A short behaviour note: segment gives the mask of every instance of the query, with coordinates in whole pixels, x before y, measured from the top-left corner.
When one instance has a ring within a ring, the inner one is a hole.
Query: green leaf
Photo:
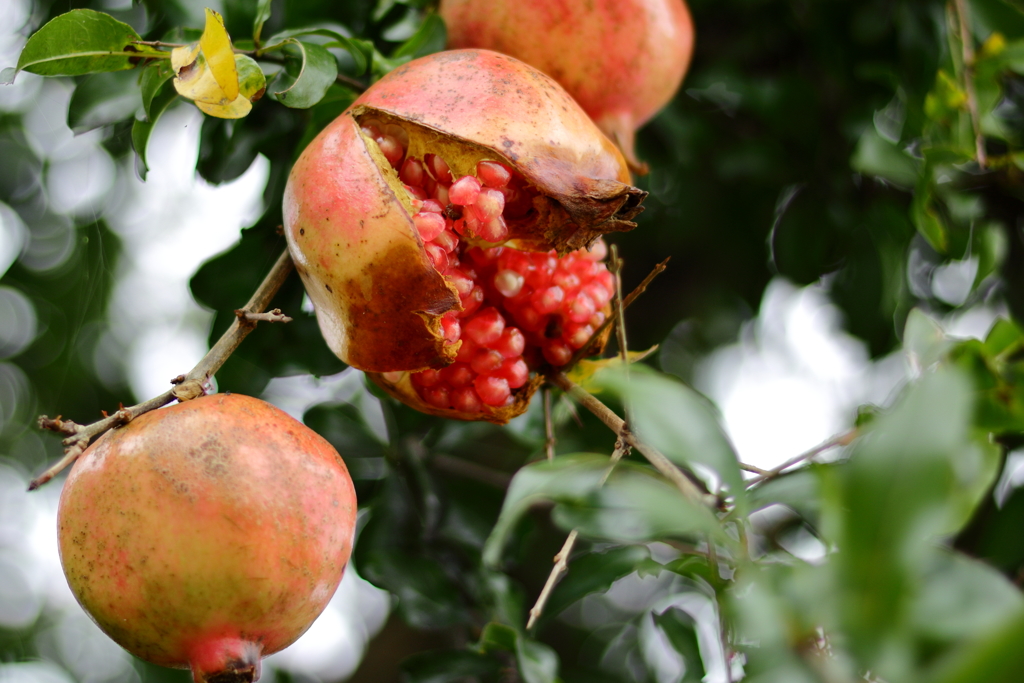
[[[918,162],[908,156],[892,143],[884,139],[872,128],[862,133],[850,162],[853,169],[864,174],[881,178],[899,187],[908,189],[915,186],[918,176]]]
[[[141,56],[154,51],[131,43],[140,40],[140,36],[129,26],[106,14],[86,9],[77,9],[55,17],[29,38],[18,60],[17,71],[23,70],[46,76],[67,76],[132,69]]]
[[[151,123],[159,116],[159,112],[154,112],[154,100],[159,105],[165,98],[167,90],[173,90],[173,86],[169,86],[168,82],[173,78],[174,73],[168,60],[162,60],[145,68],[141,76],[139,87],[141,94],[143,109],[147,118]]]
[[[520,518],[534,504],[558,498],[573,497],[580,498],[599,484],[609,463],[608,457],[589,454],[577,454],[558,457],[552,461],[542,461],[525,466],[518,471],[510,484],[498,519],[485,546],[483,556],[485,565],[495,569],[500,563],[502,551],[513,528]]]
[[[274,87],[281,88],[272,93],[278,101],[291,108],[306,109],[318,103],[325,95],[329,87],[334,84],[338,73],[336,60],[326,48],[315,44],[289,39],[284,49],[287,55],[285,66],[274,81]]]
[[[912,617],[916,633],[937,641],[960,641],[994,627],[1024,608],[1024,595],[1000,573],[988,565],[955,552],[936,551],[931,564],[921,580],[919,596],[914,605]]]
[[[309,409],[303,417],[303,423],[328,440],[341,455],[355,480],[379,479],[384,469],[385,446],[369,428],[358,408],[350,403],[320,404]]]
[[[309,28],[289,30],[276,34],[268,41],[269,47],[264,48],[263,52],[284,48],[288,40],[302,36],[313,35],[331,38],[329,42],[323,43],[322,47],[327,48],[336,47],[344,49],[349,53],[353,60],[355,68],[355,75],[361,75],[367,71],[373,58],[374,50],[372,41],[348,37],[336,31],[322,28]]]
[[[906,354],[913,367],[920,371],[930,368],[940,360],[953,345],[953,341],[946,337],[944,330],[933,320],[919,309],[915,308],[909,314],[905,324],[903,338],[903,347]]]
[[[444,49],[447,39],[446,25],[439,15],[430,12],[425,18],[415,33],[410,37],[392,53],[392,59],[405,58],[418,58]]]
[[[903,670],[889,671],[876,657],[884,656],[883,642],[906,630],[911,597],[929,561],[936,538],[954,531],[964,520],[960,496],[976,484],[972,473],[979,471],[977,447],[969,439],[971,411],[971,385],[963,373],[948,367],[924,374],[888,413],[879,417],[858,441],[847,468],[830,473],[821,469],[827,484],[827,535],[841,549],[834,559],[842,591],[838,597],[841,619],[860,667],[877,670],[884,679],[900,678]]]
[[[134,74],[123,72],[114,72],[89,75],[78,84],[69,102],[67,124],[75,133],[79,134],[132,117],[140,105],[139,91]]]
[[[1024,648],[1020,647],[1024,639],[1024,608],[998,625],[979,633],[970,641],[939,661],[932,669],[933,673],[927,678],[928,683],[1015,683],[1020,681],[1021,673],[1024,669]]]
[[[496,675],[501,665],[493,658],[477,652],[462,650],[432,651],[419,653],[405,659],[401,664],[403,683],[449,683],[473,677],[488,677]]]
[[[271,10],[272,0],[257,0],[256,12],[253,25],[253,36],[255,41],[259,41],[264,23],[271,17]]]
[[[676,651],[683,657],[685,664],[685,673],[678,683],[700,683],[706,673],[700,653],[696,630],[696,625],[692,617],[687,613],[679,609],[671,608],[660,614],[653,614],[653,621],[666,637]]]
[[[717,520],[709,510],[686,499],[677,488],[646,468],[630,463],[620,463],[604,485],[589,492],[582,498],[563,497],[553,511],[553,519],[565,530],[576,528],[581,535],[597,539],[625,542],[650,541],[666,538],[689,538],[707,534],[726,544],[732,539],[722,534]]]
[[[557,655],[553,649],[543,643],[520,636],[516,644],[516,652],[520,675],[525,683],[555,683],[557,679],[559,661]]]
[[[500,651],[515,652],[518,634],[515,629],[507,625],[495,622],[489,622],[483,629],[478,646],[482,652],[489,652]]]
[[[146,74],[157,69],[148,69],[143,75],[143,105],[147,118],[143,120],[135,119],[132,130],[132,145],[136,153],[135,162],[136,173],[144,181],[148,173],[147,148],[149,139],[158,119],[177,97],[177,93],[170,82],[169,78],[165,78],[154,86],[150,83],[147,89]],[[154,77],[151,81],[158,80]]]
[[[616,393],[631,412],[631,426],[641,439],[654,446],[675,463],[689,467],[701,465],[712,469],[726,485],[741,515],[746,511],[745,489],[736,456],[719,422],[716,412],[707,400],[682,383],[665,375],[656,374],[642,365],[634,365],[628,375],[620,370],[610,369],[598,374],[595,379],[596,385]]]
[[[592,552],[571,558],[567,575],[556,585],[543,612],[546,619],[555,617],[572,604],[589,594],[607,591],[615,581],[634,572],[640,565],[652,562],[648,548],[640,544],[610,549],[604,552]]]

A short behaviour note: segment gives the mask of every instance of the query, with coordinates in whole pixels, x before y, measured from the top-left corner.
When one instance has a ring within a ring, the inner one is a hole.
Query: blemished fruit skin
[[[323,336],[334,353],[351,366],[373,373],[410,372],[442,368],[454,362],[460,344],[446,340],[441,317],[462,308],[458,292],[426,254],[425,243],[412,218],[416,211],[399,175],[361,125],[402,129],[400,158],[443,157],[455,179],[477,174],[478,162],[491,159],[509,168],[533,197],[528,215],[509,220],[507,237],[500,243],[519,249],[565,253],[591,245],[605,232],[631,230],[646,193],[630,185],[629,169],[622,154],[556,82],[519,60],[482,49],[437,53],[398,67],[368,89],[355,103],[311,142],[293,166],[284,195],[284,230],[292,257],[314,307]],[[518,404],[475,417],[503,422],[526,408]],[[520,397],[536,389],[536,381]]]
[[[214,394],[144,414],[98,439],[78,460],[63,486],[58,513],[59,551],[64,572],[75,597],[104,632],[132,654],[158,665],[192,669],[195,683],[255,681],[259,675],[260,659],[293,643],[325,608],[339,584],[350,554],[356,516],[356,495],[344,461],[327,441],[276,407],[257,399],[235,394]]]
[[[694,23],[683,0],[441,0],[439,12],[447,24],[449,48],[483,48],[511,55],[543,71],[561,84],[632,161],[634,132],[662,108],[675,95],[689,66],[694,46]]]

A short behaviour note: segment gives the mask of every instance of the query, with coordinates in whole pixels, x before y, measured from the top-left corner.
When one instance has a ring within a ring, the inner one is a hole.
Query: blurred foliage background
[[[669,255],[670,267],[628,313],[631,346],[662,346],[648,364],[661,371],[624,386],[610,379],[601,392],[615,407],[629,399],[646,438],[714,486],[733,481],[718,519],[667,494],[635,454],[600,492],[590,476],[604,466],[590,455],[543,462],[544,430],[539,405],[507,428],[430,419],[375,394],[350,373],[303,419],[337,446],[353,471],[364,512],[354,563],[361,576],[392,594],[393,613],[352,680],[456,681],[855,681],[1018,681],[1022,673],[1024,530],[1024,333],[1024,5],[1017,0],[830,0],[692,0],[698,45],[689,74],[675,100],[638,135],[638,153],[652,168],[637,184],[651,192],[635,232],[613,237],[626,261],[626,291]],[[148,172],[134,151],[159,121],[193,105],[178,98],[142,103],[138,69],[60,79],[68,122],[42,130],[36,117],[63,118],[66,112],[31,107],[44,85],[0,100],[0,600],[0,680],[45,680],[43,669],[15,669],[14,662],[54,661],[53,680],[187,680],[185,676],[136,663],[105,669],[113,654],[74,661],[37,580],[26,574],[33,536],[54,531],[21,524],[22,484],[60,456],[59,439],[35,431],[36,414],[61,415],[83,423],[138,399],[112,330],[119,308],[160,306],[160,301],[113,295],[132,230],[111,228],[133,175]],[[282,76],[268,67],[269,94],[242,120],[202,118],[195,171],[211,185],[231,183],[260,163],[266,176],[262,212],[227,250],[206,262],[191,278],[191,295],[210,315],[209,340],[217,339],[283,249],[280,200],[288,170],[303,146],[371,81],[399,62],[444,48],[444,32],[428,1],[225,0],[216,5],[237,45],[251,39],[258,12],[270,7],[262,35],[310,27],[328,29],[356,42],[331,49],[341,77],[308,108],[288,108],[271,95]],[[707,358],[750,334],[770,283],[813,285],[841,311],[841,326],[877,360],[896,352],[907,359],[887,405],[849,410],[846,424],[871,435],[811,466],[745,488],[716,412],[692,389]],[[327,350],[294,276],[274,302],[296,321],[257,329],[217,375],[218,388],[261,396],[276,377],[334,377],[346,368]],[[8,67],[32,31],[71,9],[107,12],[150,41],[202,27],[205,2],[186,0],[36,2],[9,4]],[[559,453],[610,453],[614,438],[597,420],[556,399]],[[538,629],[527,633],[523,622],[569,529],[581,528],[581,541]],[[968,341],[946,335],[943,328],[977,312],[996,326]],[[281,665],[267,673],[280,681],[317,679],[311,673]],[[965,62],[959,17],[966,10],[975,60]],[[97,164],[109,180],[89,191]],[[529,499],[548,503],[527,513],[516,502]],[[166,213],[158,231],[175,231],[174,216]],[[87,184],[71,202],[62,187]],[[73,166],[85,154],[94,166]]]

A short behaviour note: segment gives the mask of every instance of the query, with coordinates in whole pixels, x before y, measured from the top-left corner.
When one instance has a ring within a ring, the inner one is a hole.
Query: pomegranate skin
[[[111,638],[137,657],[165,666],[192,669],[195,683],[255,681],[259,676],[259,659],[293,643],[324,609],[337,588],[350,554],[356,513],[355,490],[343,461],[328,442],[282,411],[256,398],[218,393],[145,414],[103,436],[79,458],[64,485],[58,511],[59,551],[66,578],[79,603]]]
[[[470,0],[441,0],[439,12],[447,24],[449,48],[482,48],[509,54],[535,67],[557,80],[577,101],[607,135],[618,144],[635,169],[643,168],[633,154],[634,132],[669,102],[677,91],[689,65],[694,47],[694,27],[690,13],[683,0]]]
[[[420,158],[429,153],[442,155],[456,178],[474,174],[478,161],[493,160],[510,166],[537,195],[527,218],[510,222],[507,244],[519,249],[565,253],[591,244],[603,233],[632,229],[646,193],[629,185],[629,169],[622,154],[556,82],[517,59],[484,50],[460,50],[430,55],[397,68],[372,86],[304,150],[290,174],[284,197],[284,231],[296,268],[315,307],[323,337],[337,356],[355,368],[376,373],[444,368],[455,360],[460,343],[446,343],[440,319],[446,312],[462,310],[456,290],[432,265],[412,218],[414,212],[397,176],[381,152],[360,133],[361,120],[404,127],[409,137],[405,155]]]

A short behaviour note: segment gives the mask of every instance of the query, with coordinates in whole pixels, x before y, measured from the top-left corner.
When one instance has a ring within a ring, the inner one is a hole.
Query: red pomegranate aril
[[[394,167],[398,167],[404,155],[404,148],[398,140],[389,135],[382,135],[376,139],[381,151],[390,164]]]
[[[606,319],[606,314],[602,311],[596,311],[587,323],[596,330],[599,327],[604,323]]]
[[[472,292],[474,285],[473,279],[467,274],[457,268],[453,267],[448,269],[445,274],[446,278],[455,288],[461,298],[464,298]]]
[[[434,267],[439,272],[444,272],[449,264],[448,254],[440,247],[432,243],[427,243],[425,247],[427,255]]]
[[[505,359],[513,359],[521,356],[525,348],[526,339],[520,330],[515,327],[506,326],[497,342],[491,348],[499,352]]]
[[[581,294],[591,298],[597,308],[601,308],[611,301],[614,293],[599,283],[591,283],[581,288]]]
[[[503,211],[505,202],[504,197],[500,191],[484,187],[486,188],[481,189],[472,207],[477,213],[482,222],[488,221],[501,215]]]
[[[507,239],[509,232],[506,224],[502,216],[497,216],[486,223],[481,223],[477,230],[479,237],[487,242],[498,243]]]
[[[518,327],[528,332],[540,332],[546,327],[547,321],[547,316],[539,311],[531,305],[527,304],[513,312],[514,319]]]
[[[434,189],[433,196],[442,206],[447,206],[451,203],[450,200],[448,187],[442,184],[438,183]]]
[[[449,199],[452,204],[463,206],[468,206],[475,203],[479,195],[481,187],[480,183],[474,176],[464,176],[452,184],[449,189]]]
[[[512,177],[510,169],[501,163],[493,161],[486,160],[478,162],[477,167],[477,176],[484,185],[494,188],[503,188],[508,184]]]
[[[441,235],[445,229],[445,219],[438,213],[431,212],[427,210],[424,210],[412,217],[413,221],[418,231],[424,242],[431,242]],[[431,202],[424,202],[424,207]]]
[[[579,278],[581,282],[588,282],[592,277],[596,275],[603,266],[584,258],[577,258],[570,263],[568,270]],[[423,204],[426,206],[427,202]]]
[[[448,165],[440,156],[433,154],[427,154],[425,157],[428,171],[433,178],[444,184],[450,184],[452,181],[452,176]]]
[[[552,275],[552,282],[563,289],[567,293],[578,289],[581,283],[579,277],[560,268]]]
[[[438,214],[442,213],[444,206],[436,200],[427,198],[423,203],[420,211]]]
[[[564,292],[560,286],[553,286],[541,290],[537,290],[531,297],[531,303],[533,308],[537,313],[544,314],[548,314],[553,313],[558,310],[564,298]]]
[[[440,378],[451,387],[458,388],[467,386],[472,383],[475,375],[470,366],[463,362],[457,362],[452,365],[445,368],[440,371]]]
[[[399,174],[400,179],[408,186],[414,186],[418,187],[422,185],[425,177],[425,172],[422,164],[418,159],[409,158],[403,163],[402,168]]]
[[[568,301],[564,307],[566,317],[573,322],[578,323],[586,323],[596,311],[595,303],[587,295],[581,294]]]
[[[456,389],[451,395],[451,399],[452,405],[455,409],[465,413],[474,413],[482,411],[482,402],[473,387],[469,386]]]
[[[518,272],[511,270],[501,270],[494,276],[494,286],[502,296],[510,298],[517,296],[522,290],[525,280],[524,276]]]
[[[594,328],[588,324],[570,323],[563,328],[562,338],[572,349],[578,349],[585,345],[593,334]]]
[[[383,131],[386,135],[390,136],[399,142],[403,149],[408,147],[409,143],[409,134],[403,126],[396,124],[388,124],[384,127]]]
[[[373,125],[366,124],[366,125],[361,126],[361,132],[375,141],[382,136],[380,129]]]
[[[493,307],[487,307],[465,322],[463,326],[463,333],[475,343],[482,346],[489,346],[499,339],[505,327],[505,320],[499,311]]]
[[[471,362],[470,366],[474,372],[480,375],[487,375],[492,373],[499,368],[505,359],[503,355],[497,351],[490,349],[478,349]]]
[[[445,231],[440,234],[433,242],[448,252],[451,252],[455,250],[459,243],[459,239],[449,227],[446,227]],[[446,226],[450,226],[451,222],[446,220]]]
[[[542,352],[545,359],[553,366],[562,366],[568,363],[571,358],[573,353],[571,348],[563,342],[559,340],[551,340],[543,346]]]
[[[442,316],[441,322],[443,335],[447,343],[454,343],[460,339],[461,335],[461,324],[454,314]]]
[[[603,239],[598,239],[590,246],[589,250],[582,250],[581,255],[586,259],[595,262],[599,262],[604,260],[608,253],[608,248]]]
[[[509,359],[505,360],[499,368],[492,373],[493,375],[507,380],[510,389],[517,389],[526,384],[529,379],[529,369],[525,362],[522,358]]]
[[[464,310],[456,314],[461,318],[468,318],[479,309],[485,298],[484,290],[478,285],[475,284],[470,294],[460,300]]]
[[[425,388],[422,392],[422,396],[427,403],[435,407],[444,409],[450,407],[450,398],[449,389],[445,386],[439,385]]]
[[[502,406],[511,400],[511,391],[508,380],[500,377],[480,375],[474,381],[474,387],[482,402],[487,405],[494,406]]]
[[[414,386],[421,387],[429,387],[434,385],[441,381],[440,371],[432,369],[428,369],[423,371],[415,373],[412,373],[410,379]]]
[[[429,198],[422,188],[409,185],[404,185],[404,188],[407,190],[414,201],[414,209],[418,210],[422,206],[422,202]]]

